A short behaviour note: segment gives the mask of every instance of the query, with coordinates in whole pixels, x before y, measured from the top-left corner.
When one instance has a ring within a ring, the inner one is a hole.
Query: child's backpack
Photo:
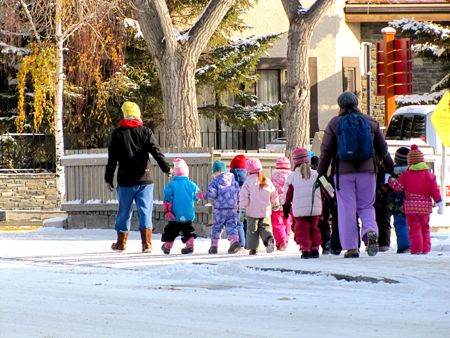
[[[371,129],[367,119],[360,113],[355,112],[351,112],[344,115],[339,119],[339,123],[337,139],[338,145],[338,150],[337,154],[339,159],[348,161],[359,162],[365,161],[373,157],[375,153],[373,143]]]

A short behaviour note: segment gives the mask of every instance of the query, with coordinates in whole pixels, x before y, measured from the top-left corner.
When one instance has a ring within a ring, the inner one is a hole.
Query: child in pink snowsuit
[[[409,229],[410,249],[411,254],[426,254],[431,251],[430,228],[429,222],[432,209],[432,204],[431,197],[439,208],[438,213],[444,214],[444,205],[442,201],[439,189],[437,185],[435,175],[431,173],[425,162],[423,153],[419,150],[417,145],[412,145],[407,157],[408,165],[408,169],[396,180],[390,177],[389,183],[395,191],[405,190],[405,198],[403,204],[403,209]]]
[[[288,245],[290,234],[292,222],[292,217],[289,213],[289,218],[284,218],[283,210],[273,210],[271,216],[272,229],[277,249],[277,250],[281,251],[285,251]],[[277,169],[272,173],[271,180],[275,187],[280,199],[282,197],[284,185],[285,185],[286,179],[291,172],[291,164],[289,159],[285,157],[281,157],[276,160],[275,168]]]

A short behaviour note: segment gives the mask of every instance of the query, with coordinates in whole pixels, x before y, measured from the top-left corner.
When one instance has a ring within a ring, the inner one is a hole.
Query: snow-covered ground
[[[110,252],[110,245],[116,234],[111,230],[65,230],[58,228],[44,228],[34,231],[0,232],[0,338],[28,337],[239,337],[347,337],[434,337],[450,337],[450,233],[432,233],[433,251],[426,256],[399,255],[395,253],[395,238],[390,251],[370,258],[364,251],[359,259],[345,259],[341,256],[322,256],[318,259],[300,260],[297,246],[292,241],[287,252],[263,253],[256,257],[250,256],[245,252],[234,255],[225,254],[229,243],[221,239],[219,255],[208,255],[209,239],[197,239],[194,255],[179,255],[182,244],[177,241],[170,256],[164,256],[160,249],[160,235],[154,235],[153,243],[154,249],[152,254],[140,254],[140,241],[138,232],[131,232],[126,254]]]

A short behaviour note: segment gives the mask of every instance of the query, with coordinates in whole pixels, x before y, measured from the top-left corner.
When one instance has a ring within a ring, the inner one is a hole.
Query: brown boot
[[[140,230],[141,237],[142,243],[142,252],[147,253],[151,253],[152,249],[151,236],[152,238],[152,229],[150,229],[148,228],[144,230]]]
[[[128,237],[128,232],[117,232],[117,242],[116,242],[111,245],[111,249],[117,251],[122,251],[126,250],[126,244]]]

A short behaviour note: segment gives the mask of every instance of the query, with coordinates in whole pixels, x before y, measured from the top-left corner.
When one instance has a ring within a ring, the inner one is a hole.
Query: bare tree
[[[166,146],[191,147],[197,147],[201,145],[196,96],[195,73],[197,62],[212,36],[224,17],[237,0],[211,0],[193,25],[183,32],[178,32],[174,25],[165,0],[133,0],[137,13],[138,21],[149,50],[157,66],[162,90],[165,114]]]
[[[305,147],[309,145],[310,123],[310,82],[308,70],[308,51],[310,46],[312,34],[318,22],[326,11],[334,1],[332,0],[316,0],[312,6],[308,8],[304,8],[299,0],[282,0],[283,5],[290,24],[288,35],[287,66],[287,81],[288,101],[287,118],[290,127],[287,130],[287,150],[299,146]]]

